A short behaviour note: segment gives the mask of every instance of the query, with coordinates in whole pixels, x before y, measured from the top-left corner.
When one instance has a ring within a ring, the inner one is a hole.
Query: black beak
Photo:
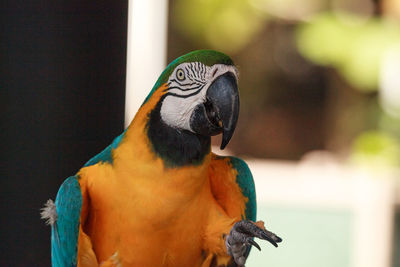
[[[190,125],[193,131],[201,135],[210,136],[218,134],[222,132],[223,133],[222,142],[220,148],[224,149],[229,142],[235,129],[239,113],[239,98],[237,82],[235,76],[229,72],[222,75],[215,80],[208,89],[206,95],[206,102],[197,106],[191,116]]]

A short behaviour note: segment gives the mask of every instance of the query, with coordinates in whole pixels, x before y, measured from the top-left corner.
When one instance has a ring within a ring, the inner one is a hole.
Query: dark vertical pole
[[[0,5],[0,106],[1,122],[0,126],[1,154],[0,168],[1,242],[0,266],[50,266],[50,229],[40,220],[39,209],[48,198],[55,198],[59,186],[65,178],[73,174],[91,157],[111,142],[114,137],[123,131],[126,57],[127,1],[10,1]]]

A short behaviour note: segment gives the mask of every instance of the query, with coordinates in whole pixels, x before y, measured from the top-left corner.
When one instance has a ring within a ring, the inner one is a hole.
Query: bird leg
[[[249,249],[251,245],[255,246],[259,250],[261,250],[260,246],[254,241],[254,237],[269,241],[270,243],[276,247],[278,247],[277,243],[281,242],[283,240],[273,233],[265,229],[262,222],[255,223],[251,221],[246,220],[242,220],[234,224],[230,232],[230,234],[226,237],[225,244],[229,255],[233,257],[236,263],[240,266],[244,266]]]

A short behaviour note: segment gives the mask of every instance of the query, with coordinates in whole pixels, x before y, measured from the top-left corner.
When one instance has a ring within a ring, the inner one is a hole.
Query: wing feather
[[[51,242],[52,244],[52,263],[53,267],[66,267],[77,266],[78,241],[79,231],[80,217],[82,206],[82,195],[80,186],[76,176],[68,177],[61,186],[58,192],[55,203],[57,212],[57,221],[52,226]]]
[[[252,174],[247,164],[241,159],[232,156],[228,158],[230,159],[231,166],[237,171],[236,181],[241,189],[244,196],[248,198],[248,202],[246,203],[245,216],[247,220],[256,221],[257,210],[256,195],[255,186]]]

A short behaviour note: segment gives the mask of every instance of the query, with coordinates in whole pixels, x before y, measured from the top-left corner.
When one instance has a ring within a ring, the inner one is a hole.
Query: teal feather
[[[237,173],[236,181],[241,189],[244,196],[248,197],[248,202],[246,203],[245,214],[245,218],[241,218],[243,219],[250,220],[256,223],[257,208],[256,197],[255,186],[252,174],[247,164],[242,160],[238,158],[230,156],[229,158],[231,163],[232,167],[236,169],[238,174]],[[247,258],[251,250],[251,246],[249,246],[246,251],[245,256]]]
[[[115,138],[112,143],[108,146],[101,152],[89,160],[84,166],[84,167],[88,167],[89,166],[94,165],[100,162],[107,162],[111,164],[113,163],[112,152],[113,149],[116,149],[123,139],[125,135],[126,129],[122,134]]]
[[[241,189],[244,196],[248,197],[248,201],[246,204],[245,215],[247,220],[256,221],[257,209],[256,196],[254,180],[250,170],[247,164],[242,160],[238,158],[234,157],[229,157],[232,167],[236,169],[238,173],[236,179],[236,181]]]
[[[78,248],[79,222],[82,205],[82,196],[80,186],[76,176],[68,177],[61,186],[58,192],[55,203],[57,212],[57,221],[52,227],[51,239],[52,245],[52,261],[53,267],[68,267],[77,266],[77,252]]]
[[[51,239],[52,243],[52,259],[53,267],[66,267],[77,266],[77,251],[79,231],[79,222],[82,204],[82,196],[80,187],[77,176],[71,176],[64,181],[59,190],[56,199],[56,207],[58,218],[52,229]],[[87,167],[102,162],[113,163],[112,150],[117,148],[124,138],[126,129],[122,134],[115,138],[112,143],[101,152],[88,161],[83,167]]]

